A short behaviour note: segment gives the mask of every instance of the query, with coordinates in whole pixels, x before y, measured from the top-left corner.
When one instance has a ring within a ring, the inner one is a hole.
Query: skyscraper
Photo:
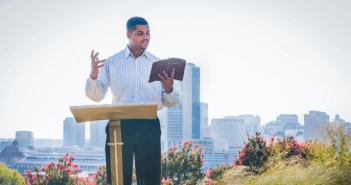
[[[206,125],[207,127],[208,123],[208,104],[206,103],[200,102],[200,125]]]
[[[167,117],[167,132],[168,146],[171,146],[175,142],[181,143],[183,141],[193,139],[200,139],[200,68],[191,63],[187,63],[185,69],[183,81],[179,81],[182,93],[182,98],[180,104],[172,108],[168,108]]]
[[[105,145],[106,140],[106,136],[105,129],[108,122],[108,120],[100,120],[98,121],[91,121],[90,124],[90,146],[104,147]]]
[[[245,130],[244,117],[236,116],[228,116],[221,119],[212,119],[211,122],[211,127],[210,136],[215,140],[229,140],[229,149],[242,147],[244,144],[244,142],[247,137]]]
[[[18,143],[18,148],[26,148],[30,146],[34,147],[34,136],[32,132],[30,131],[17,131],[16,134],[16,139]]]
[[[83,147],[85,146],[85,123],[77,123],[75,119],[72,117],[68,117],[64,120],[63,131],[63,147],[72,147],[73,145],[77,145],[82,148]]]
[[[312,138],[320,138],[318,132],[322,125],[328,121],[329,123],[329,114],[328,116],[325,112],[315,111],[309,111],[309,114],[305,114],[304,117],[304,136],[305,140],[308,140]]]
[[[278,121],[274,121],[270,122],[265,125],[264,124],[263,131],[264,129],[264,134],[271,136],[275,134],[278,136],[284,136],[285,130],[285,123],[279,120]]]
[[[277,117],[277,121],[281,121],[281,122],[285,123],[285,130],[296,129],[300,128],[300,123],[298,121],[298,116],[295,114],[281,114]]]

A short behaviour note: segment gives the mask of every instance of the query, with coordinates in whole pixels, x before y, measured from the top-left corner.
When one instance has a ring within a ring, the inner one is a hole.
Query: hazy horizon
[[[14,138],[16,131],[32,131],[35,138],[63,139],[63,122],[66,117],[72,117],[69,107],[83,105],[112,104],[111,89],[103,100],[97,103],[86,97],[84,89],[86,81],[90,73],[90,55],[92,50],[98,51],[100,60],[106,58],[124,49],[128,42],[125,25],[128,19],[134,16],[144,17],[150,24],[151,41],[147,50],[159,58],[179,57],[200,67],[200,101],[208,104],[210,124],[212,119],[245,114],[259,115],[261,119],[261,126],[276,119],[280,114],[297,114],[300,124],[304,124],[302,116],[312,110],[326,112],[332,121],[337,113],[347,122],[351,122],[350,105],[351,83],[346,79],[351,79],[351,54],[349,50],[351,46],[351,1],[244,1],[240,0],[212,1],[184,1],[170,2],[150,0],[146,2],[130,1],[53,1],[0,0],[0,48],[2,52],[0,56],[2,73],[0,80],[1,89],[0,96],[0,138]]]

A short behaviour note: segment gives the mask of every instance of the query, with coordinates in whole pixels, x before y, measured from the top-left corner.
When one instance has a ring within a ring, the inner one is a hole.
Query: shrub
[[[264,138],[260,136],[260,133],[256,132],[256,135],[250,138],[248,134],[248,141],[244,146],[240,152],[239,150],[239,157],[235,159],[234,164],[239,165],[248,166],[252,172],[259,173],[257,172],[261,172],[266,168],[262,168],[267,161],[271,157],[276,156],[280,159],[284,159],[289,158],[293,156],[298,156],[300,159],[305,158],[310,154],[307,143],[299,144],[297,142],[292,136],[283,136],[283,139],[278,138],[276,143],[274,140],[275,134],[270,138],[270,142],[267,146],[267,141],[262,139]]]
[[[94,181],[92,182],[95,182],[97,184],[105,185],[109,184],[107,182],[107,177],[106,166],[104,165],[101,166],[100,165],[97,171],[93,176]]]
[[[86,184],[91,184],[91,183],[88,177],[79,179],[77,173],[78,175],[78,165],[73,163],[74,159],[74,156],[68,156],[68,152],[63,158],[61,157],[56,165],[53,162],[47,165],[45,164],[43,168],[44,169],[38,169],[36,166],[34,167],[37,174],[33,175],[30,170],[26,171],[28,175],[28,184],[32,185],[37,184],[53,185],[58,184],[79,184],[77,185]],[[43,170],[46,174],[45,178],[44,176],[39,174]]]
[[[276,143],[274,143],[274,136],[272,136],[270,140],[270,142],[267,148],[267,157],[276,156],[277,156],[282,159],[291,158],[289,157],[295,156],[299,156],[300,159],[304,158],[305,160],[307,156],[308,154],[309,156],[308,143],[305,142],[301,144],[298,144],[296,140],[291,136],[283,136],[283,138],[282,139],[278,138]]]
[[[17,170],[12,170],[7,168],[4,164],[0,163],[0,184],[5,185],[20,184],[24,184],[25,182],[24,178],[19,174]]]
[[[168,153],[163,155],[161,161],[161,167],[162,171],[161,176],[167,181],[166,179],[176,179],[173,183],[178,184],[183,183],[190,184],[194,183],[201,179],[203,175],[201,171],[203,167],[203,161],[204,151],[201,150],[201,146],[197,144],[192,148],[193,144],[192,140],[188,141],[184,141],[181,149],[177,151],[178,148],[171,146],[168,151]]]
[[[331,123],[327,122],[321,125],[322,129],[319,133],[321,139],[317,139],[313,140],[314,145],[311,149],[313,154],[312,158],[316,161],[323,162],[327,162],[327,164],[331,166],[335,166],[341,169],[351,169],[351,155],[350,151],[351,147],[351,143],[350,132],[346,130],[346,126],[345,123]]]
[[[260,136],[260,133],[256,132],[256,136],[249,137],[249,133],[248,136],[248,141],[246,144],[244,141],[244,146],[240,152],[239,150],[239,158],[236,158],[234,162],[235,162],[236,165],[242,165],[247,166],[249,167],[251,171],[253,171],[257,172],[268,158],[267,153],[268,155],[268,149],[266,146],[266,141],[263,140],[263,137]]]

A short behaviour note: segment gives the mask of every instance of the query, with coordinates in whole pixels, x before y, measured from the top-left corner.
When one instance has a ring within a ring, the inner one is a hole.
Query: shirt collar
[[[125,51],[125,58],[127,58],[130,54],[132,57],[132,54],[129,48],[128,49],[128,44],[125,48],[124,53]],[[146,58],[150,60],[150,53],[147,51],[145,49],[141,56],[146,56]]]

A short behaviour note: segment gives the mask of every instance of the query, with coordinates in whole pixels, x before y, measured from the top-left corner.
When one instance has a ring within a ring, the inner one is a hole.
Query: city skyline
[[[83,1],[48,2],[43,0],[34,2],[9,0],[0,2],[0,23],[5,29],[0,30],[1,68],[4,72],[0,80],[0,85],[4,90],[0,92],[0,101],[3,105],[0,109],[0,138],[15,138],[15,131],[32,131],[35,138],[63,139],[63,120],[67,117],[73,117],[68,107],[82,105],[111,104],[112,98],[110,89],[102,102],[94,102],[85,97],[84,86],[90,72],[90,54],[93,49],[99,52],[99,58],[104,59],[122,50],[127,44],[125,24],[129,18],[137,15],[145,18],[150,23],[151,37],[148,51],[160,58],[176,57],[185,59],[189,63],[193,63],[200,68],[200,102],[208,103],[208,113],[209,121],[227,116],[249,114],[261,116],[261,126],[274,120],[280,114],[297,114],[299,124],[304,124],[303,116],[312,110],[325,112],[332,117],[337,114],[347,122],[351,121],[350,109],[347,105],[351,104],[351,85],[347,79],[351,79],[351,53],[347,51],[351,46],[351,25],[345,24],[351,21],[350,10],[351,2],[347,1],[330,2],[278,1],[190,1],[169,2],[157,1],[139,2],[137,7],[130,8],[132,2],[103,2],[95,3]]]

